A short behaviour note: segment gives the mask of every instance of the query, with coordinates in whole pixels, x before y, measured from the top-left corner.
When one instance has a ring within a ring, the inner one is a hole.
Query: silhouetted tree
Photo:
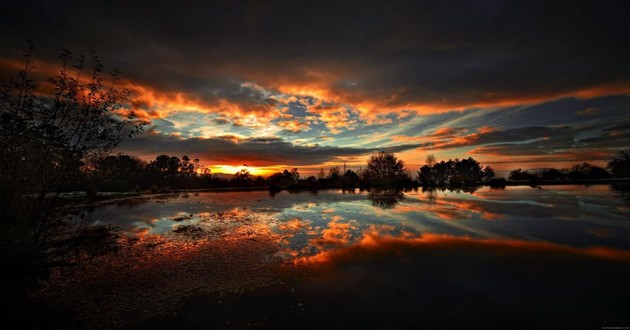
[[[569,171],[568,174],[570,178],[575,180],[590,179],[606,179],[610,177],[610,173],[605,169],[601,167],[584,162],[585,163],[577,164],[573,165]]]
[[[559,170],[555,168],[549,168],[547,169],[543,169],[541,173],[541,179],[544,180],[552,180],[550,181],[559,180],[564,180],[568,179],[568,170],[564,169],[563,170]]]
[[[85,174],[91,178],[92,184],[98,187],[98,190],[105,191],[127,191],[133,188],[140,183],[141,179],[144,174],[145,163],[140,159],[134,156],[119,154],[117,155],[112,155],[91,160]]]
[[[474,158],[468,157],[470,158],[461,160],[456,159],[452,164],[450,180],[449,181],[451,185],[474,184],[482,179],[483,173],[480,163],[473,159]]]
[[[252,183],[251,174],[248,169],[241,169],[241,170],[235,173],[231,181],[237,186],[248,186]]]
[[[517,181],[521,181],[528,180],[526,181],[537,180],[539,176],[534,173],[524,170],[520,169],[516,169],[509,172],[508,179]]]
[[[408,178],[405,168],[404,162],[396,157],[393,153],[381,151],[381,152],[370,156],[367,165],[366,174],[369,178],[371,187],[401,187],[406,179]]]
[[[426,157],[425,162],[427,166],[432,167],[435,165],[436,161],[436,157],[432,154],[431,154]]]
[[[318,178],[314,176],[310,176],[305,179],[304,180],[305,185],[308,187],[315,187],[317,183]]]
[[[470,157],[466,159],[459,160],[459,159],[438,162],[428,157],[427,164],[421,167],[418,172],[418,178],[420,182],[424,187],[433,186],[443,186],[448,185],[453,186],[470,185],[474,185],[483,180],[491,180],[494,176],[494,169],[488,166],[482,169],[480,163],[474,159]]]
[[[297,168],[293,168],[291,171],[286,174],[284,174],[288,177],[292,184],[297,184],[300,178],[300,176],[299,172]]]
[[[612,173],[615,177],[620,178],[625,178],[630,177],[630,148],[622,150],[616,152],[612,159],[608,162],[607,167]]]
[[[191,161],[189,157],[188,156],[184,155],[181,160],[180,171],[182,175],[187,176],[194,176],[196,173],[196,171],[199,167],[199,159],[195,159]]]
[[[114,74],[111,83],[106,84],[101,76],[102,66],[97,55],[91,51],[88,61],[90,71],[86,71],[86,61],[82,55],[74,66],[76,72],[70,72],[72,53],[65,49],[60,56],[62,63],[60,73],[48,80],[53,89],[37,90],[35,82],[30,78],[33,49],[31,45],[28,52],[24,69],[19,72],[18,78],[0,90],[0,185],[1,218],[0,223],[0,248],[4,256],[11,255],[22,261],[34,261],[33,266],[37,267],[53,262],[63,255],[63,246],[79,233],[78,228],[70,229],[65,219],[65,211],[60,195],[64,190],[81,189],[86,187],[81,171],[87,159],[96,158],[110,151],[124,138],[132,135],[142,128],[142,123],[133,121],[133,112],[123,111],[129,92],[117,89],[118,71]]]
[[[294,168],[290,171],[286,169],[282,172],[277,172],[270,176],[267,180],[269,182],[270,188],[277,189],[275,190],[290,187],[295,188],[299,185],[300,181],[300,176],[299,172],[297,168]]]
[[[342,180],[342,187],[347,188],[352,188],[356,187],[359,183],[359,177],[357,173],[353,171],[348,169],[343,175]]]
[[[432,167],[427,164],[422,166],[418,172],[418,178],[421,184],[426,187],[426,186],[430,186],[435,184],[435,181],[433,177]]]
[[[450,178],[453,172],[453,162],[450,158],[448,162],[442,161],[434,165],[432,169],[432,174],[435,181],[440,185],[445,185]]]
[[[322,167],[318,173],[317,179],[324,179],[326,176],[325,169]]]
[[[482,176],[485,181],[489,181],[493,179],[495,176],[495,172],[493,168],[489,166],[485,166],[483,170]]]
[[[333,166],[329,168],[328,176],[327,174],[326,178],[329,180],[335,183],[336,183],[340,180],[341,176],[341,172],[339,167],[337,166]]]

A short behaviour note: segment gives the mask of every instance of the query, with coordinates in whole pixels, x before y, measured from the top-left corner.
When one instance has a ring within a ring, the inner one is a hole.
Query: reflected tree
[[[610,186],[610,190],[611,192],[615,197],[617,199],[625,205],[629,205],[630,207],[630,183],[624,182],[620,182],[622,183],[615,183]]]
[[[372,203],[372,205],[383,209],[392,209],[401,202],[404,198],[404,194],[402,190],[398,189],[383,189],[385,190],[377,189],[371,189],[368,194],[368,198]]]
[[[432,187],[423,187],[422,189],[422,193],[426,195],[428,203],[431,205],[432,205],[436,204],[437,198],[437,189]]]

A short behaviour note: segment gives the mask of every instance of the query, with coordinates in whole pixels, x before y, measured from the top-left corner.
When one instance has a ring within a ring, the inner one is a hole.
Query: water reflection
[[[69,291],[90,302],[84,306],[99,306],[93,323],[102,324],[103,315],[121,322],[130,316],[120,311],[144,308],[145,316],[161,309],[173,308],[190,292],[211,292],[219,295],[287,283],[307,274],[322,272],[327,275],[320,282],[304,284],[302,293],[317,302],[321,319],[330,316],[331,297],[338,293],[355,303],[336,307],[332,312],[356,308],[348,314],[368,311],[369,316],[387,307],[370,305],[366,300],[394,302],[386,312],[415,317],[418,311],[434,308],[434,325],[441,324],[455,301],[464,301],[459,308],[473,320],[490,310],[501,310],[501,316],[513,313],[502,298],[508,292],[516,292],[527,301],[516,311],[541,302],[549,309],[574,303],[576,287],[591,301],[610,301],[606,307],[613,312],[607,320],[615,320],[630,293],[630,288],[625,284],[630,273],[630,208],[613,197],[609,186],[556,186],[537,189],[526,187],[510,187],[500,190],[483,187],[477,190],[354,191],[278,192],[271,197],[267,191],[186,194],[176,194],[106,201],[93,206],[93,212],[100,222],[116,225],[127,233],[126,246],[115,254],[92,259],[89,264],[55,275],[51,302],[68,301]],[[406,314],[401,311],[423,299],[425,303]],[[112,294],[94,294],[85,288],[99,288]],[[409,327],[408,319],[400,318],[400,327]],[[343,322],[348,315],[335,316],[335,322]],[[226,315],[231,315],[243,306],[238,304]],[[558,319],[567,320],[567,314],[558,313]],[[203,310],[216,310],[216,302]],[[584,310],[594,306],[584,302]],[[123,306],[114,310],[103,306]],[[477,306],[492,306],[487,311]],[[557,294],[558,282],[563,294]]]
[[[392,190],[385,190],[371,189],[368,194],[368,198],[372,203],[373,206],[376,206],[382,209],[392,209],[401,202],[404,198],[404,193],[400,190],[390,189]]]
[[[626,205],[611,197],[611,190],[623,194],[618,187],[597,186],[556,186],[543,189],[533,189],[529,187],[511,187],[501,190],[484,187],[472,190],[428,190],[403,192],[398,190],[293,192],[282,191],[271,197],[267,191],[185,194],[176,194],[109,202],[96,207],[94,212],[102,222],[111,223],[130,233],[155,234],[166,234],[178,227],[195,225],[201,222],[218,221],[215,214],[266,215],[276,220],[277,224],[267,224],[269,231],[282,235],[282,256],[291,256],[302,260],[322,252],[360,243],[369,232],[373,239],[374,228],[387,229],[386,235],[402,237],[426,237],[430,234],[475,239],[507,239],[528,242],[546,242],[578,248],[599,247],[618,249],[630,249],[630,224],[627,220],[630,213]]]
[[[616,183],[611,185],[610,189],[613,195],[621,202],[626,205],[630,205],[630,183]]]

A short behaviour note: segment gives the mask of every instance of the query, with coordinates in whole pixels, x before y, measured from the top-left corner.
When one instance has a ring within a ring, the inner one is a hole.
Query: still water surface
[[[321,244],[312,244],[319,238],[334,240],[335,247],[351,245],[361,241],[368,234],[378,233],[396,237],[415,238],[432,235],[466,238],[473,240],[494,239],[507,239],[533,243],[543,242],[584,249],[591,247],[630,250],[630,207],[620,202],[607,186],[558,186],[539,189],[528,187],[509,187],[504,190],[493,190],[486,186],[474,192],[449,191],[367,192],[327,191],[291,193],[285,191],[271,196],[267,191],[237,192],[212,192],[173,194],[150,198],[129,199],[95,208],[94,217],[102,223],[112,224],[125,232],[156,235],[166,233],[178,226],[194,224],[199,220],[214,213],[236,212],[269,215],[278,221],[271,228],[278,233],[290,226],[302,228],[301,233],[291,237],[291,247],[307,256],[321,250]]]
[[[131,327],[144,328],[194,327],[229,328],[419,328],[600,328],[604,326],[630,326],[630,207],[620,201],[607,185],[595,186],[557,186],[544,188],[514,187],[498,190],[483,187],[471,193],[451,191],[361,192],[324,191],[295,193],[281,192],[272,196],[267,191],[185,193],[111,201],[95,206],[92,213],[102,223],[112,224],[128,234],[144,239],[171,235],[178,229],[199,227],[211,233],[216,222],[228,227],[236,218],[243,220],[230,231],[222,230],[215,240],[228,240],[233,233],[244,234],[252,244],[263,241],[272,242],[272,248],[258,254],[248,252],[249,256],[286,265],[295,273],[303,269],[318,269],[308,276],[290,276],[277,283],[239,291],[237,295],[202,293],[177,298],[179,302],[169,313],[134,320]],[[239,261],[238,275],[261,268],[255,262]],[[195,272],[221,273],[225,264],[212,264]],[[224,257],[236,256],[243,244],[221,252]],[[203,274],[188,281],[208,282],[209,275]],[[185,257],[178,257],[172,267],[176,268]]]

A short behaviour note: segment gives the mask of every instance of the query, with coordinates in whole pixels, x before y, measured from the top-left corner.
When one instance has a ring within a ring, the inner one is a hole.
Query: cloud
[[[160,154],[183,155],[201,159],[209,165],[218,164],[246,163],[252,166],[287,165],[316,165],[348,156],[359,156],[382,150],[393,152],[398,152],[415,148],[418,145],[400,145],[383,148],[357,148],[311,145],[297,145],[286,141],[281,138],[273,137],[244,138],[232,135],[219,136],[208,138],[183,138],[171,135],[165,135],[149,130],[139,136],[124,142],[118,148],[120,152],[125,152],[141,155],[146,158],[152,158]]]
[[[273,147],[286,152],[313,153],[318,161],[335,157],[335,152],[361,153],[382,146],[415,146],[423,151],[468,148],[500,157],[512,154],[557,155],[578,148],[610,149],[627,142],[626,130],[604,131],[611,124],[626,119],[630,102],[630,43],[629,6],[622,2],[581,1],[570,6],[555,2],[458,1],[386,2],[348,1],[341,6],[336,3],[280,1],[206,2],[184,5],[179,3],[141,2],[103,3],[73,0],[37,4],[15,1],[5,5],[0,15],[0,74],[3,79],[20,67],[25,37],[32,37],[38,48],[35,74],[53,75],[60,64],[53,55],[63,47],[79,52],[94,47],[108,71],[117,67],[123,71],[122,85],[135,93],[131,105],[139,119],[152,121],[157,130],[137,140],[146,150],[126,144],[139,153],[192,151],[206,155],[215,147],[221,159],[228,159],[227,146],[254,153],[245,147],[261,147],[265,161],[306,162],[290,155],[283,158],[267,149]],[[246,141],[250,136],[281,136],[285,139],[260,146],[260,142]],[[242,140],[227,145],[213,135],[237,135]],[[298,140],[328,145],[315,150],[294,142]]]
[[[3,53],[7,56],[17,55],[26,35],[37,37],[36,41],[45,48],[60,47],[82,50],[93,44],[106,64],[120,67],[135,85],[148,86],[157,93],[171,97],[177,95],[212,108],[262,113],[276,104],[264,91],[295,95],[309,95],[341,106],[350,105],[367,118],[374,114],[411,110],[426,113],[476,106],[490,106],[534,103],[569,95],[585,97],[630,91],[630,66],[626,65],[630,54],[630,27],[626,24],[628,8],[624,3],[588,1],[568,6],[558,3],[506,3],[498,1],[439,1],[396,3],[351,1],[343,6],[284,1],[268,3],[248,2],[241,4],[226,2],[197,3],[194,7],[177,4],[126,2],[115,5],[76,1],[37,6],[16,2],[5,6],[0,35],[3,47],[16,47]],[[176,16],[182,24],[167,24]]]
[[[544,127],[525,127],[501,130],[495,127],[486,126],[478,127],[476,132],[458,136],[454,138],[433,143],[429,148],[440,149],[449,149],[499,143],[508,143],[516,147],[520,144],[531,144],[533,139],[538,142],[545,141],[545,146],[566,147],[568,142],[572,141],[575,134],[583,130],[568,126]]]
[[[583,116],[593,116],[599,114],[599,108],[587,108],[583,110],[577,112],[578,115]]]

